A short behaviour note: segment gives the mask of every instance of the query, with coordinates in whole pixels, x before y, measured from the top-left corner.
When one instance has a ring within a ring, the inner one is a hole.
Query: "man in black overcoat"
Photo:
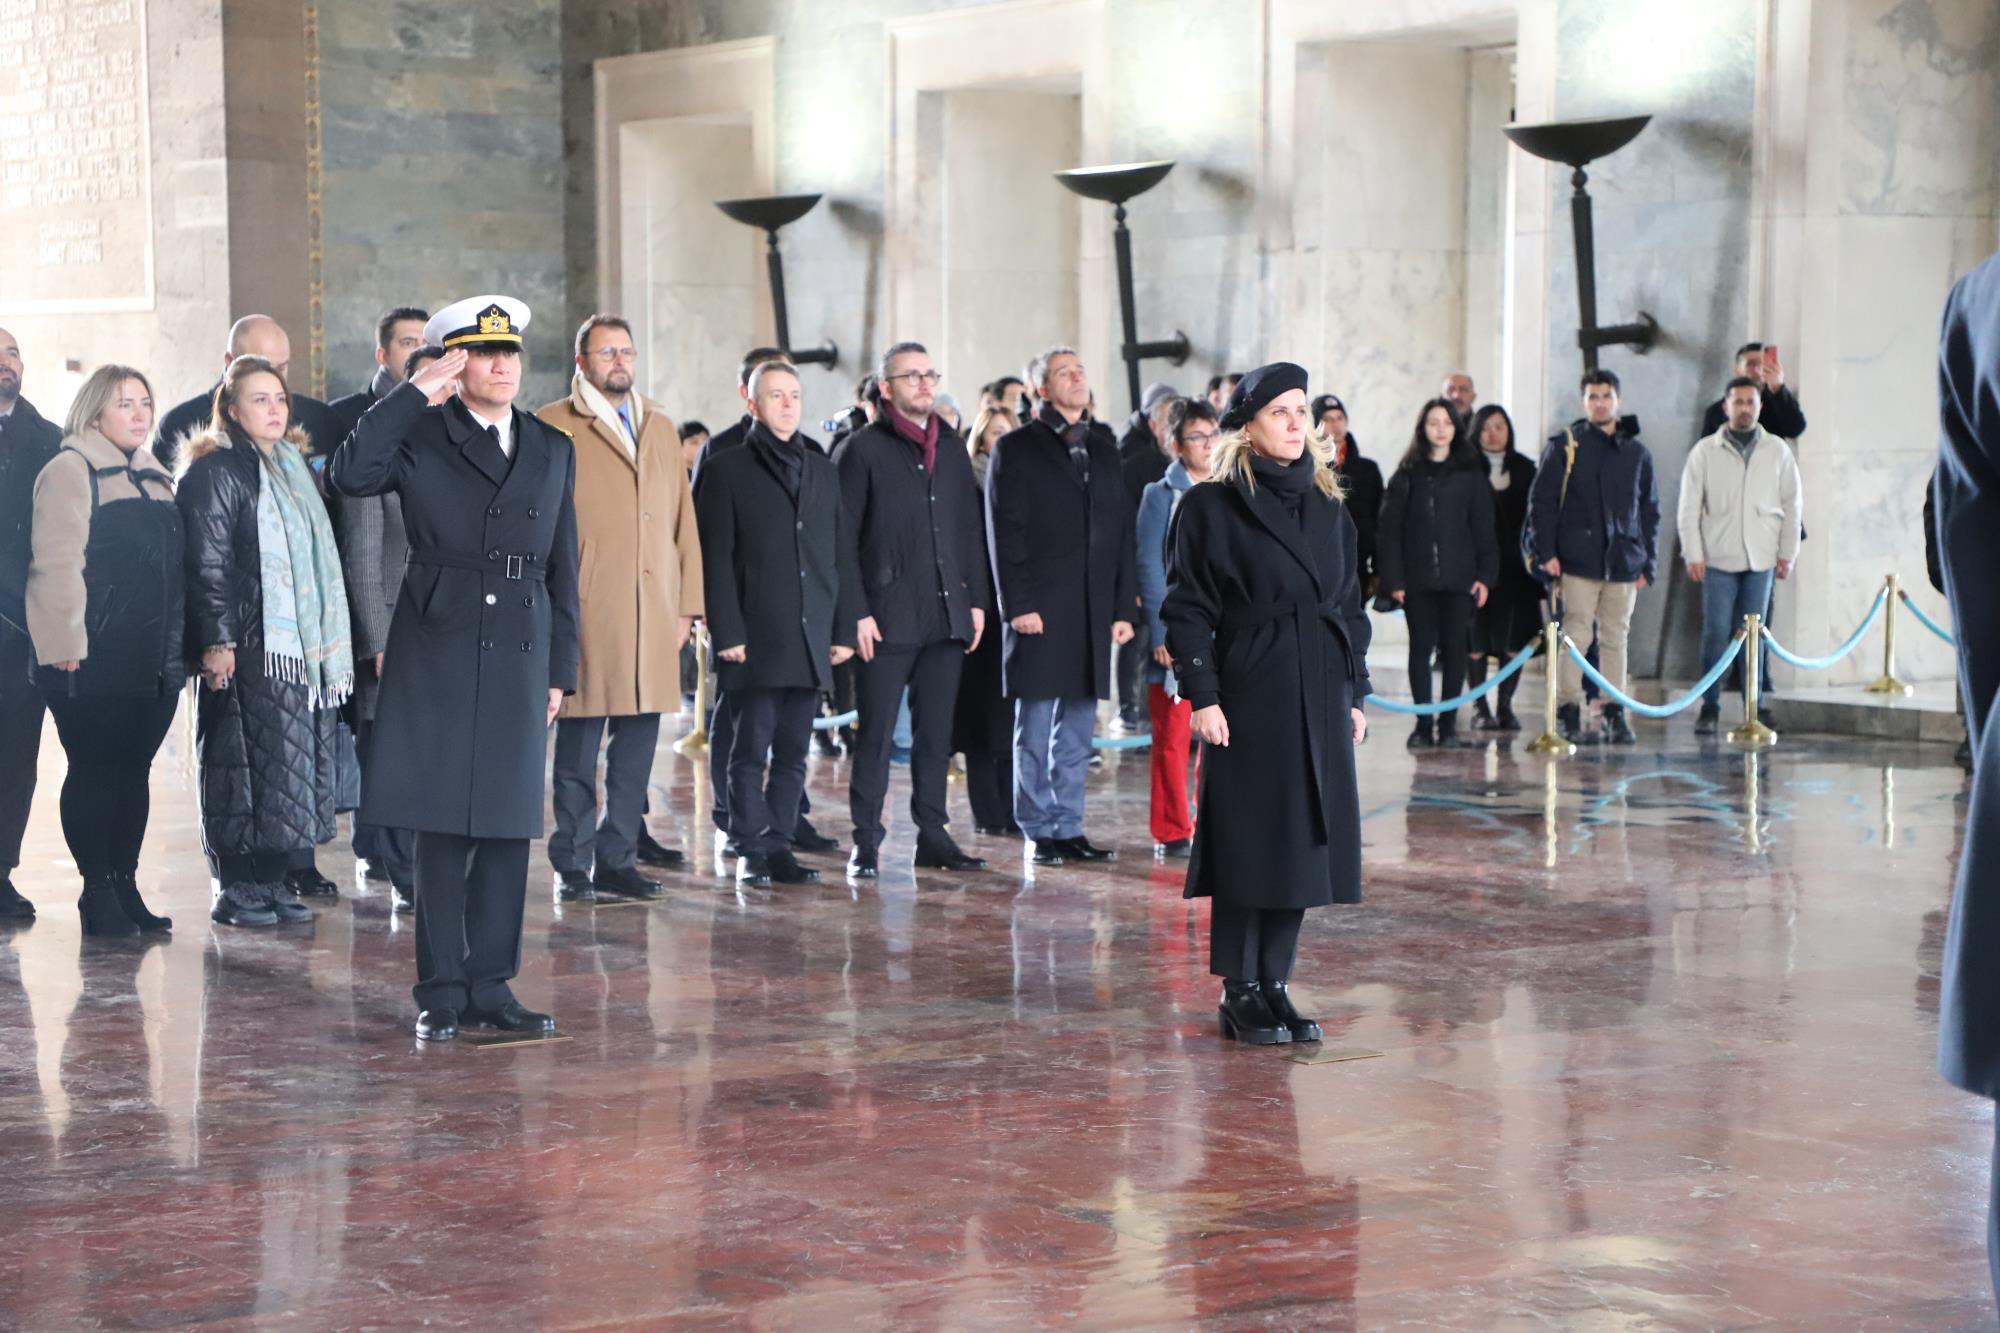
[[[1986,260],[1956,284],[1945,306],[1940,353],[1940,459],[1934,484],[1936,521],[1945,588],[1955,624],[1961,687],[1975,764],[1964,841],[1943,955],[1939,1051],[1939,1071],[1954,1085],[1990,1099],[2000,1098],[2000,879],[2000,731],[1990,724],[2000,680],[2000,468],[2000,255]],[[1996,1290],[2000,1292],[2000,1137],[1997,1132],[1988,1246]]]
[[[1136,546],[1133,509],[1126,491],[1115,437],[1086,412],[1091,394],[1083,365],[1074,350],[1058,346],[1037,357],[1030,370],[1043,403],[1035,417],[997,441],[988,467],[987,508],[991,559],[1003,618],[1004,692],[1015,701],[1015,819],[1032,842],[1035,864],[1105,859],[1113,854],[1083,836],[1084,794],[1097,701],[1110,696],[1112,646],[1130,641],[1137,612]]]
[[[946,794],[955,703],[963,662],[985,632],[988,592],[979,491],[964,441],[933,412],[938,376],[923,345],[905,341],[889,348],[880,366],[881,401],[876,419],[851,433],[835,452],[848,518],[856,531],[863,592],[857,627],[859,725],[849,781],[854,840],[848,874],[859,879],[877,876],[893,736],[902,692],[909,688],[913,731],[911,816],[918,829],[916,864],[922,868],[980,870],[985,863],[962,853],[947,830]]]
[[[34,794],[44,712],[43,699],[30,677],[34,656],[26,626],[25,589],[32,552],[31,533],[35,480],[60,449],[63,431],[42,417],[21,393],[24,367],[18,342],[11,333],[0,329],[0,919],[31,919],[36,909],[11,884],[11,872],[17,865]]]
[[[239,356],[252,355],[268,360],[288,382],[290,343],[284,328],[268,316],[252,314],[238,319],[231,327],[221,365],[224,370]],[[153,442],[154,455],[171,472],[176,468],[185,439],[211,424],[214,394],[221,381],[219,375],[216,384],[173,407],[158,419]],[[305,431],[311,447],[310,456],[316,460],[327,456],[343,439],[347,431],[324,402],[288,388],[292,423]]]
[[[553,1030],[554,1019],[519,1005],[508,986],[518,968],[530,840],[542,837],[548,727],[578,678],[578,543],[573,504],[575,457],[569,437],[516,407],[527,306],[511,298],[488,296],[457,302],[430,319],[424,338],[448,350],[366,412],[326,468],[329,485],[346,496],[398,493],[410,548],[408,569],[389,629],[362,819],[415,830],[418,1037],[431,1041],[453,1038],[461,1022],[532,1033]]]
[[[728,832],[739,851],[737,882],[754,886],[815,881],[819,874],[798,864],[792,848],[818,696],[831,685],[832,668],[853,656],[860,596],[852,535],[835,466],[798,431],[803,401],[797,370],[785,361],[767,361],[753,370],[748,387],[753,423],[742,446],[711,458],[698,475],[694,499],[702,549],[706,614],[728,715]]]

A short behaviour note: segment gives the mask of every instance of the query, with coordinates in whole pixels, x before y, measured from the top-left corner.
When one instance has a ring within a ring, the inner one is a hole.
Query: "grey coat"
[[[385,651],[397,597],[406,573],[410,548],[404,525],[401,496],[392,492],[376,496],[347,497],[334,493],[328,497],[339,543],[351,617],[354,656],[357,665],[355,703],[361,721],[374,721],[379,684],[371,659]]]

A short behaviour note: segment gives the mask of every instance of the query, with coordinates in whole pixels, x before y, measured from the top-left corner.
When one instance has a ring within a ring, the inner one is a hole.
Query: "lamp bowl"
[[[1515,144],[1533,156],[1578,168],[1614,152],[1631,142],[1650,122],[1651,115],[1587,118],[1503,127],[1503,133]]]
[[[1174,168],[1174,161],[1155,161],[1096,167],[1078,168],[1054,173],[1056,179],[1074,193],[1084,198],[1121,205],[1156,186]]]
[[[774,231],[804,216],[821,200],[820,193],[752,197],[715,201],[715,206],[732,219],[744,224],[768,231]]]

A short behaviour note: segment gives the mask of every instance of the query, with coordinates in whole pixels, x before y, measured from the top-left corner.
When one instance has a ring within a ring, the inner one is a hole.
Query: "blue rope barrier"
[[[1150,733],[1120,737],[1092,737],[1092,749],[1107,750],[1141,749],[1150,748],[1151,742]]]
[[[1882,612],[1886,602],[1886,589],[1879,590],[1862,622],[1842,645],[1829,654],[1818,658],[1807,658],[1797,655],[1779,643],[1766,626],[1762,634],[1773,654],[1786,663],[1803,670],[1821,670],[1831,667],[1854,649],[1869,630]]]
[[[1378,694],[1371,695],[1364,702],[1364,707],[1372,704],[1389,713],[1416,716],[1431,716],[1451,711],[1483,697],[1523,668],[1538,650],[1539,643],[1530,643],[1483,684],[1452,699],[1428,704],[1416,704],[1388,698]]]
[[[842,714],[815,718],[812,725],[815,730],[823,731],[835,729],[842,726],[853,724],[858,719],[858,711],[850,710]]]
[[[1955,646],[1955,640],[1952,634],[1941,626],[1923,611],[1921,607],[1906,593],[1899,593],[1901,601],[1921,623],[1948,644]]]
[[[1638,715],[1651,718],[1666,718],[1696,703],[1706,691],[1720,679],[1743,649],[1744,637],[1739,632],[1732,640],[1730,647],[1701,681],[1697,682],[1679,701],[1661,705],[1649,705],[1632,698],[1616,687],[1595,667],[1589,663],[1585,654],[1568,635],[1563,635],[1563,643],[1568,654],[1585,676],[1597,684],[1607,697]]]

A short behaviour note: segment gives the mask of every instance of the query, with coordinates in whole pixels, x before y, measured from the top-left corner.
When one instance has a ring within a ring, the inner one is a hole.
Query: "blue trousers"
[[[1710,566],[1702,583],[1702,660],[1704,672],[1712,668],[1726,651],[1732,634],[1741,627],[1747,614],[1765,615],[1769,606],[1775,570],[1736,572],[1718,570]],[[1761,642],[1756,645],[1745,645],[1745,660],[1757,662],[1761,680],[1767,678],[1765,646]],[[1719,680],[1704,693],[1704,704],[1718,704],[1723,690],[1723,681]],[[1749,655],[1753,646],[1757,654],[1753,659]]]
[[[1083,834],[1085,784],[1088,772],[1097,701],[1093,696],[1073,699],[1020,699],[1015,702],[1014,746],[1015,756],[1015,819],[1026,836],[1037,841],[1078,837]]]

